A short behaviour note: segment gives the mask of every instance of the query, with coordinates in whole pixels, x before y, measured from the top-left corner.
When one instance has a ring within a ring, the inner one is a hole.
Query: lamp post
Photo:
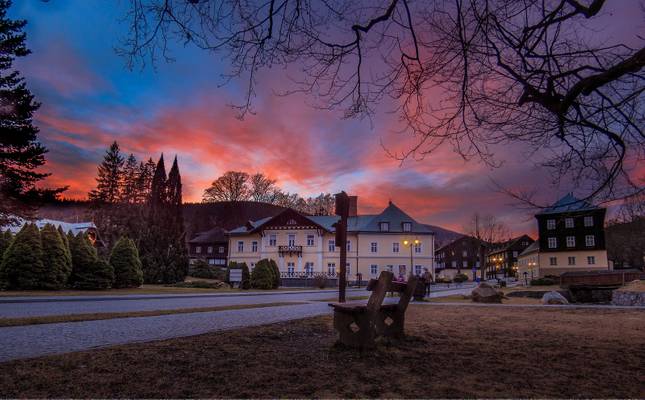
[[[413,247],[416,247],[421,242],[417,239],[411,240],[407,240],[402,241],[404,246],[409,246],[410,250],[410,271],[409,275],[412,276],[413,274],[413,270],[414,266],[413,265]]]

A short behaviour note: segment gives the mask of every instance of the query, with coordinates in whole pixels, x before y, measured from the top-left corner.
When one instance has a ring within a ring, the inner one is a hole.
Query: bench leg
[[[376,325],[376,329],[377,335],[390,338],[402,338],[404,334],[405,313],[401,313],[396,311],[386,311],[382,310],[379,313]]]
[[[367,313],[346,313],[334,311],[334,327],[339,333],[339,341],[346,346],[357,348],[371,348],[375,347],[375,331],[368,317]]]

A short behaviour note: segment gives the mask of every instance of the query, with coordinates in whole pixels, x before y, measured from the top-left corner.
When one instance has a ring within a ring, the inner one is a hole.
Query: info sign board
[[[229,282],[232,283],[237,283],[239,284],[242,280],[242,269],[230,269],[229,272]]]

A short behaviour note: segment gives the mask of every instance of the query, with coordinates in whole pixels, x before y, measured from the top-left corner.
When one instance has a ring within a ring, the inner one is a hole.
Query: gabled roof
[[[226,232],[223,228],[217,227],[207,231],[201,232],[196,235],[193,239],[189,240],[189,243],[204,243],[223,242],[227,242],[228,240]]]
[[[552,206],[545,208],[539,213],[536,215],[562,213],[582,211],[592,210],[599,209],[599,207],[595,206],[588,202],[579,199],[575,197],[572,193],[569,193],[563,197],[553,204]]]
[[[379,222],[389,222],[389,232],[399,232],[403,233],[403,222],[411,222],[411,233],[433,234],[432,230],[427,226],[419,223],[396,206],[391,201],[386,209],[378,215],[363,215],[348,217],[348,232],[381,232]],[[289,209],[275,216],[256,221],[250,221],[244,226],[238,227],[228,232],[232,235],[250,233],[258,230],[273,220],[279,218],[286,213],[296,213],[299,217],[310,221],[315,225],[329,232],[335,232],[334,224],[340,220],[340,217],[335,215],[327,216],[310,216],[299,213],[294,210]]]
[[[40,219],[33,221],[40,230],[47,224],[50,224],[56,227],[56,228],[61,227],[64,232],[66,233],[70,231],[76,236],[79,232],[85,232],[89,229],[93,229],[96,230],[96,226],[92,221],[85,222],[71,223],[57,220],[49,219]],[[3,231],[7,229],[13,233],[16,233],[22,229],[22,227],[29,221],[19,218],[16,225],[9,225],[2,227],[0,227],[0,231]]]
[[[519,241],[525,238],[533,242],[533,239],[529,236],[525,234],[509,240],[505,242],[500,243],[489,250],[489,254],[496,253],[503,251],[505,251],[511,247]]]
[[[539,241],[535,241],[523,251],[518,255],[521,256],[522,256],[531,254],[536,252],[539,251]]]
[[[476,237],[465,235],[463,235],[443,245],[435,250],[435,252],[439,252],[460,242],[466,240],[471,240],[475,242],[479,242],[479,243],[484,245],[484,247],[488,247],[492,246],[488,243],[478,239]]]

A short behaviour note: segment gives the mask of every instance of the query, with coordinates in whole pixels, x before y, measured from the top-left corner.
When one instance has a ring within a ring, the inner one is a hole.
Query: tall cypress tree
[[[150,193],[147,200],[145,214],[145,225],[140,242],[141,259],[145,282],[152,283],[168,282],[165,276],[165,272],[167,263],[168,239],[164,226],[167,222],[166,203],[166,181],[167,179],[163,156],[162,154],[156,166],[150,189]]]
[[[27,56],[30,52],[25,45],[26,34],[21,32],[26,24],[26,20],[12,20],[7,18],[7,11],[12,3],[7,0],[0,0],[0,172],[0,226],[13,221],[18,217],[32,217],[35,204],[47,198],[52,198],[65,189],[39,189],[34,185],[48,175],[35,170],[44,164],[46,149],[37,140],[38,128],[33,125],[33,114],[40,106],[26,86],[19,72],[12,67],[15,58]]]
[[[169,216],[166,229],[169,241],[169,256],[168,265],[166,273],[168,280],[176,281],[180,281],[184,279],[188,272],[188,254],[186,246],[185,230],[182,212],[182,188],[181,177],[178,166],[177,157],[175,156],[171,169],[168,176],[166,195],[167,195],[167,205]]]

